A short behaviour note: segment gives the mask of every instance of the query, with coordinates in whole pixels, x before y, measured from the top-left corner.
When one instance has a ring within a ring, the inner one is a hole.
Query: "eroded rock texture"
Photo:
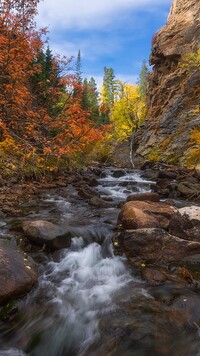
[[[171,9],[166,26],[160,29],[155,35],[152,40],[152,52],[150,58],[150,64],[153,65],[153,70],[150,76],[149,83],[149,92],[150,92],[148,117],[138,135],[138,140],[139,146],[136,152],[150,159],[163,159],[169,163],[182,162],[191,155],[192,148],[199,150],[195,142],[191,142],[190,136],[192,128],[200,128],[200,68],[196,68],[189,72],[180,65],[186,53],[193,52],[199,48],[200,44],[200,0],[174,0]]]

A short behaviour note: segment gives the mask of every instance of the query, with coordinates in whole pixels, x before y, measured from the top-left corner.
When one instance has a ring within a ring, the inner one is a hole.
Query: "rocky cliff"
[[[195,53],[200,47],[200,0],[174,0],[170,12],[166,25],[156,33],[152,40],[152,52],[150,58],[150,63],[153,67],[149,80],[149,107],[147,119],[139,131],[137,139],[139,145],[136,153],[149,159],[162,160],[171,163],[177,163],[196,164],[200,163],[200,145],[199,147],[200,135],[200,67],[191,68],[188,70],[182,63],[187,53]]]

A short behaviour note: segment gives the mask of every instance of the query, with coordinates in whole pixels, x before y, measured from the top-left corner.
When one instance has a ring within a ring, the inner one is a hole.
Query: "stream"
[[[30,208],[27,214],[28,219],[46,219],[64,227],[68,226],[74,235],[70,248],[46,254],[42,252],[32,253],[33,258],[39,263],[39,281],[30,294],[17,302],[17,310],[10,319],[0,322],[0,356],[101,356],[105,355],[141,356],[145,355],[152,356],[166,355],[183,356],[200,356],[200,329],[196,320],[198,314],[200,319],[200,298],[196,291],[188,289],[184,286],[168,281],[162,285],[150,286],[141,278],[137,270],[132,268],[125,257],[114,254],[111,240],[119,212],[119,205],[129,194],[148,192],[152,182],[142,179],[140,171],[125,170],[123,176],[115,178],[116,168],[106,168],[99,180],[99,184],[96,188],[102,196],[112,197],[109,208],[96,208],[91,206],[79,197],[75,188],[71,186],[52,192],[45,193],[36,210]],[[191,298],[192,306],[189,313],[184,307],[183,298]]]

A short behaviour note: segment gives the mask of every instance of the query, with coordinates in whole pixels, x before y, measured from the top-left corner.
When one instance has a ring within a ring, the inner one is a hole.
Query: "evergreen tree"
[[[81,85],[83,81],[82,78],[82,69],[81,58],[81,54],[80,49],[78,52],[76,64],[75,69],[75,71],[77,79],[77,83],[80,85]]]
[[[83,88],[83,97],[82,101],[83,103],[83,107],[85,110],[89,110],[91,112],[90,119],[96,122],[98,122],[99,116],[99,110],[98,95],[97,86],[94,78],[92,76],[89,81],[86,79],[84,79]]]
[[[84,110],[88,110],[90,109],[89,96],[89,86],[88,81],[85,77],[83,84],[83,90],[82,101],[82,105]]]
[[[145,59],[142,64],[142,68],[140,73],[138,83],[137,83],[139,86],[139,92],[140,96],[143,101],[147,102],[148,92],[148,80],[149,72],[148,68],[146,64],[146,63]]]
[[[56,93],[59,86],[59,91],[64,91],[64,86],[60,82],[60,71],[57,63],[53,56],[52,52],[48,46],[45,52],[41,49],[34,61],[34,64],[37,68],[37,72],[32,76],[31,81],[32,92],[36,95],[38,103],[47,109],[49,115],[53,116],[54,112],[54,107],[58,99]]]
[[[88,94],[90,108],[91,112],[91,119],[95,121],[97,121],[99,117],[99,107],[98,96],[97,85],[94,78],[92,77],[91,77],[88,84],[89,88],[89,96]]]
[[[115,96],[115,90],[116,84],[115,79],[114,70],[111,68],[104,67],[104,71],[103,84],[101,95],[101,116],[104,122],[108,121],[111,109],[113,107]]]

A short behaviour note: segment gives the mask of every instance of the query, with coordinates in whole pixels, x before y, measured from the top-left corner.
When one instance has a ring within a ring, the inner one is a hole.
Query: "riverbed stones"
[[[41,220],[37,220],[35,221],[24,221],[22,225],[23,231],[30,241],[36,244],[41,246],[45,245],[51,249],[55,249],[54,250],[63,248],[67,248],[70,247],[72,234],[61,227],[57,225],[47,221]]]
[[[129,258],[142,260],[146,262],[155,262],[160,263],[177,262],[181,261],[184,257],[188,256],[197,255],[200,257],[200,242],[196,242],[184,240],[170,234],[166,231],[162,229],[158,228],[144,228],[142,229],[132,230],[128,230],[124,231],[119,235],[118,240],[119,242],[122,238],[125,252]]]
[[[29,257],[18,249],[16,245],[10,241],[2,239],[0,239],[0,305],[6,302],[12,298],[21,296],[29,292],[37,280],[37,270],[36,265],[31,257]]]
[[[185,259],[191,261],[195,258],[197,261],[200,257],[200,207],[196,206],[191,206],[178,209],[171,205],[162,202],[140,201],[135,200],[124,203],[118,218],[118,222],[117,226],[119,230],[119,234],[115,243],[131,260],[136,259],[142,260],[153,263],[158,262],[164,263],[179,262]]]

